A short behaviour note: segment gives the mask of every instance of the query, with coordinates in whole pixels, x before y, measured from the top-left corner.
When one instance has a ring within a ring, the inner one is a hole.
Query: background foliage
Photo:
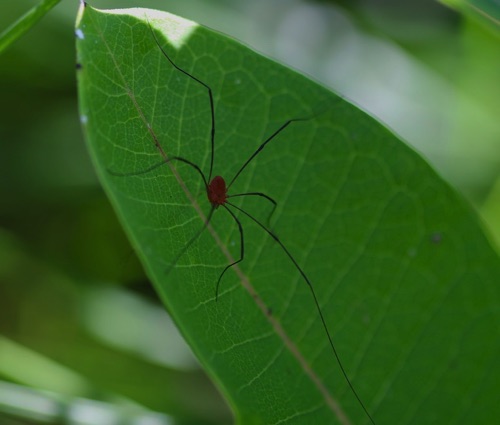
[[[96,181],[82,139],[75,99],[73,24],[77,3],[64,1],[44,20],[0,58],[1,125],[0,130],[1,207],[0,262],[0,354],[1,394],[26,394],[24,387],[13,387],[9,381],[53,391],[41,398],[50,404],[56,422],[58,406],[90,406],[96,415],[110,413],[126,416],[153,414],[127,401],[132,399],[144,406],[196,423],[230,421],[228,412],[187,353],[181,350],[175,358],[167,358],[164,341],[156,338],[158,328],[164,334],[169,322],[151,292]],[[498,107],[498,36],[475,17],[460,16],[434,2],[331,2],[313,3],[308,1],[141,2],[141,6],[159,7],[227,32],[323,81],[384,120],[428,158],[433,165],[471,200],[488,223],[490,235],[499,235],[498,141],[500,137],[495,112]],[[2,5],[1,26],[6,27],[34,2],[20,1]],[[135,6],[132,2],[103,1],[92,4],[98,8]],[[116,332],[125,319],[131,321],[123,335]],[[105,400],[110,405],[95,405],[86,398]],[[6,412],[13,410],[12,404],[0,401]],[[17,423],[11,414],[1,420]],[[164,406],[165,394],[169,394],[170,405]],[[33,402],[19,410],[32,410]],[[75,374],[72,369],[85,370],[85,374]],[[126,368],[130,373],[125,377],[119,372]],[[151,383],[144,392],[143,379]],[[67,395],[86,399],[68,399]]]

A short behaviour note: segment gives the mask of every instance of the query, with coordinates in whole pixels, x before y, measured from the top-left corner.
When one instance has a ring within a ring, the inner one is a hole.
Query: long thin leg
[[[190,161],[184,158],[180,157],[171,157],[167,159],[169,160],[164,160],[147,168],[147,169],[136,172],[126,173],[121,173],[113,171],[108,169],[109,173],[115,176],[121,177],[134,176],[148,173],[157,168],[168,163],[168,162],[176,160],[184,163],[191,166],[193,168],[199,173],[202,178],[206,188],[208,185],[207,181],[202,171],[197,165]],[[198,238],[206,228],[210,222],[215,209],[216,207],[212,206],[203,226],[199,229],[196,233],[187,243],[177,255],[172,262],[169,268],[167,269],[166,274],[169,274],[172,269],[178,261]]]
[[[244,196],[259,196],[264,198],[271,202],[273,205],[272,209],[267,219],[267,225],[270,226],[270,221],[277,207],[277,203],[274,199],[267,195],[263,193],[259,192],[249,192],[247,193],[241,193],[227,196],[227,199],[235,197]]]
[[[137,171],[128,173],[122,173],[114,171],[109,169],[107,170],[111,175],[121,177],[135,176],[149,173],[149,172],[172,161],[179,161],[185,163],[193,168],[199,173],[203,180],[206,188],[208,186],[208,182],[199,166],[188,160],[184,158],[174,156],[167,159],[162,160],[162,161],[151,166],[144,170]]]
[[[281,132],[292,123],[295,122],[306,121],[310,118],[294,118],[296,119],[291,119],[287,121],[282,125],[261,144],[258,148],[247,160],[239,170],[227,186],[228,190],[234,182],[246,167],[264,148],[267,144],[271,141]]]
[[[240,221],[230,209],[224,204],[222,205],[229,213],[237,224],[239,228],[240,236],[240,258],[234,262],[226,266],[219,277],[216,285],[215,298],[216,302],[218,300],[218,296],[219,286],[222,278],[225,273],[228,269],[242,261],[243,261],[244,257],[244,237],[243,228]]]
[[[207,227],[210,222],[214,212],[215,208],[212,206],[208,215],[203,225],[184,246],[181,250],[176,256],[166,271],[166,274],[169,274],[183,255],[184,255],[191,246],[200,236]]]
[[[212,177],[214,161],[215,132],[215,117],[213,95],[211,88],[205,83],[199,79],[189,73],[177,65],[169,56],[161,45],[146,15],[146,17],[150,29],[154,39],[157,45],[166,59],[179,71],[207,89],[209,95],[209,99],[211,112],[211,150],[210,167],[208,181],[211,181]]]
[[[315,303],[326,334],[335,357],[340,367],[342,373],[345,379],[356,398],[358,402],[373,425],[376,424],[358,395],[349,379],[334,345],[325,320],[312,284],[301,267],[299,265],[285,246],[278,237],[268,229],[268,228],[255,218],[239,207],[227,201],[227,204],[235,208],[247,216],[272,237],[280,246],[287,255],[297,270],[301,275],[309,287]]]

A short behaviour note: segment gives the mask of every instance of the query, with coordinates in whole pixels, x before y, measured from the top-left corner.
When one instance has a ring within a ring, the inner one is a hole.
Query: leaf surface
[[[210,225],[177,261],[179,253],[202,226],[211,209],[200,174],[185,162],[173,161],[144,172],[169,157],[178,156],[197,164],[208,179],[211,155],[210,143],[211,117],[208,89],[173,67],[157,45],[151,29],[175,64],[210,87],[214,94],[215,128],[214,175],[222,175],[228,183],[254,151],[288,119],[307,118],[292,123],[259,153],[230,188],[230,193],[264,192],[279,204],[269,224],[311,281],[343,365],[359,395],[378,425],[438,423],[485,424],[500,416],[497,398],[500,388],[498,365],[500,261],[482,232],[475,215],[459,196],[414,152],[382,125],[343,99],[293,71],[259,55],[226,36],[177,17],[150,10],[97,11],[87,6],[81,11],[77,24],[78,75],[81,117],[96,170],[158,293],[192,348],[231,404],[239,424],[368,424],[369,420],[346,383],[331,349],[308,285],[278,244],[244,214],[236,212],[244,231],[245,260],[228,271],[222,279],[219,298],[215,302],[215,285],[224,267],[240,256],[240,234],[234,219],[222,207],[216,210]],[[273,205],[260,196],[237,197],[231,201],[265,223]]]

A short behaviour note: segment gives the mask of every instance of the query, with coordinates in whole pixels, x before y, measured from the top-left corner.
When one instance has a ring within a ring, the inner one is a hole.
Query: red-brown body
[[[215,176],[209,184],[207,188],[207,195],[210,202],[215,208],[226,203],[227,197],[227,189],[225,181],[221,176]]]

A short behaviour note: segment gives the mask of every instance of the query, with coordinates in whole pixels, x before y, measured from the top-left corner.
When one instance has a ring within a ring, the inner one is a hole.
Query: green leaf
[[[465,15],[476,21],[489,30],[498,37],[500,28],[500,6],[497,1],[491,0],[441,0],[441,2],[461,12]]]
[[[291,124],[260,152],[230,188],[230,193],[264,192],[279,203],[270,225],[311,281],[338,352],[354,387],[377,424],[415,424],[434,423],[487,424],[500,418],[497,396],[500,390],[499,355],[499,301],[500,261],[485,237],[474,213],[454,191],[415,153],[371,117],[323,87],[220,34],[174,16],[150,10],[97,11],[88,7],[81,11],[77,24],[78,73],[81,117],[96,170],[158,293],[190,345],[228,400],[240,424],[365,424],[370,423],[339,369],[306,281],[276,242],[245,215],[237,213],[244,229],[245,260],[232,268],[222,278],[219,299],[215,302],[215,285],[224,267],[239,257],[239,230],[231,216],[222,208],[216,210],[210,225],[176,263],[176,257],[201,227],[210,210],[202,178],[192,167],[177,160],[144,172],[169,156],[180,156],[199,166],[207,176],[210,165],[211,112],[207,89],[175,68],[160,51],[148,22],[175,64],[210,86],[214,95],[216,131],[214,172],[230,180],[261,143],[289,119],[308,118]],[[273,206],[266,199],[252,196],[233,199],[236,204],[264,222]]]

